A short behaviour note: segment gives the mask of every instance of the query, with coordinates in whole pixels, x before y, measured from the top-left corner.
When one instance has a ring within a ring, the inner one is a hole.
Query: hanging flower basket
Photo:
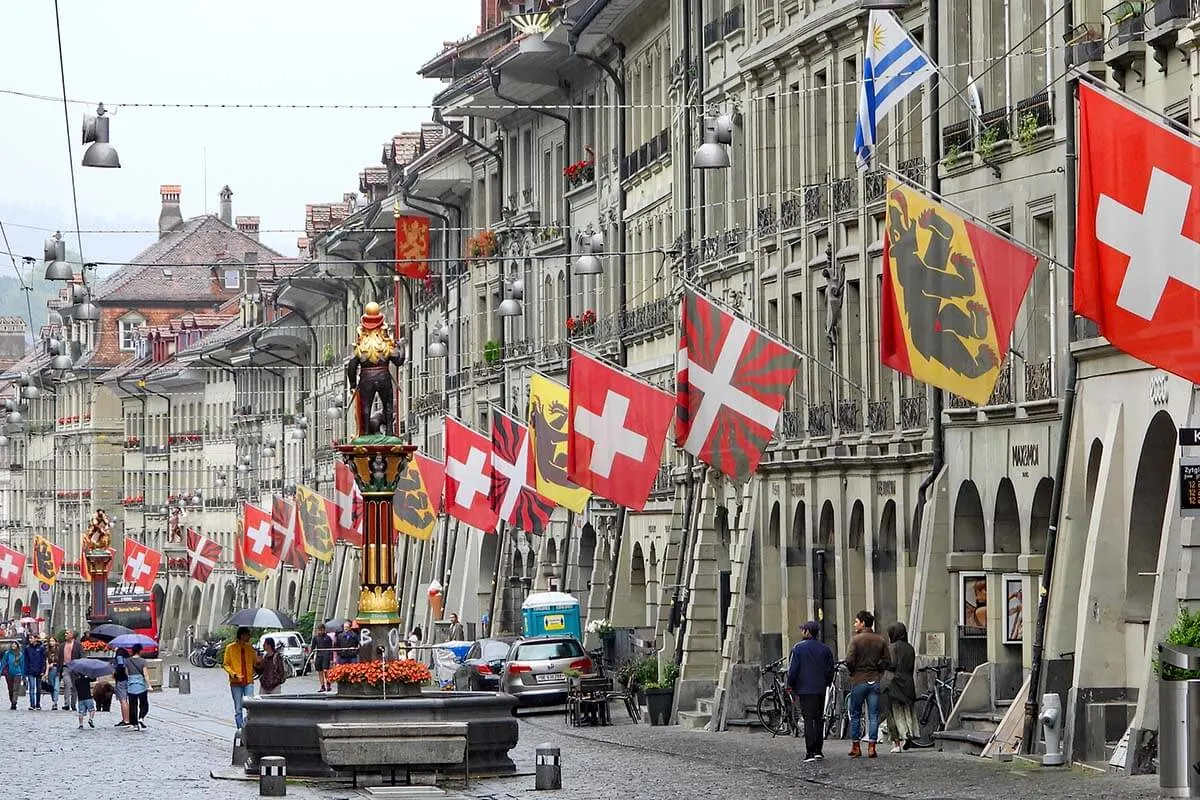
[[[468,256],[473,259],[484,259],[493,257],[498,251],[498,240],[496,234],[490,230],[485,230],[467,239]]]

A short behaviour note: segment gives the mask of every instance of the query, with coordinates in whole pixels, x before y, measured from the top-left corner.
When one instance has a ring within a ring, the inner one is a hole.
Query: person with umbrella
[[[40,702],[41,698],[41,681],[46,669],[46,653],[45,648],[35,633],[30,638],[24,650],[23,657],[23,669],[25,677],[30,710],[41,710]]]
[[[143,731],[147,728],[141,720],[148,714],[148,701],[149,685],[145,673],[146,662],[140,655],[143,649],[141,644],[133,644],[130,650],[131,656],[126,662],[129,715],[129,728],[136,731]]]
[[[17,709],[17,688],[23,676],[23,661],[18,643],[14,641],[6,651],[0,657],[0,674],[5,678],[12,711]]]
[[[106,661],[92,658],[79,658],[72,661],[67,674],[68,680],[73,686],[77,698],[77,716],[78,728],[82,731],[85,717],[89,727],[94,728],[94,720],[96,705],[92,697],[92,684],[94,680],[113,673],[114,667]]]
[[[62,666],[64,671],[68,670],[72,661],[83,657],[82,645],[78,638],[75,630],[69,628],[65,634],[62,650]],[[63,710],[68,711],[76,710],[78,699],[74,689],[74,684],[71,680],[67,680],[64,687]]]
[[[253,696],[255,672],[261,665],[261,658],[250,643],[251,631],[249,627],[238,627],[236,641],[226,647],[223,659],[223,666],[228,676],[234,710],[235,728],[242,730],[244,719],[243,705],[245,698]]]
[[[331,665],[333,644],[332,637],[328,634],[325,624],[318,624],[310,645],[314,660],[314,665],[320,685],[319,693],[331,691],[331,687],[328,680],[327,672]]]

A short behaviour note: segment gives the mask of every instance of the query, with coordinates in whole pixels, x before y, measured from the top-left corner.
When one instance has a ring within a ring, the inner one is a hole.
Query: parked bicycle
[[[837,661],[833,683],[827,689],[824,715],[825,723],[825,738],[832,738],[845,739],[849,734],[849,716],[848,712],[849,696],[849,671],[844,661]]]
[[[195,646],[189,656],[189,661],[193,666],[207,668],[215,667],[219,660],[221,655],[221,640],[217,639],[213,639]]]
[[[789,735],[798,736],[802,731],[802,726],[799,721],[796,705],[786,686],[786,657],[760,668],[760,675],[770,675],[772,684],[770,688],[761,694],[757,702],[757,711],[760,722],[772,735]]]
[[[911,742],[914,747],[925,748],[933,747],[934,742],[934,734],[945,729],[946,722],[958,698],[957,679],[959,672],[951,670],[947,667],[927,666],[917,670],[918,675],[923,673],[932,675],[933,683],[929,691],[918,697],[916,707],[918,726],[917,737]]]

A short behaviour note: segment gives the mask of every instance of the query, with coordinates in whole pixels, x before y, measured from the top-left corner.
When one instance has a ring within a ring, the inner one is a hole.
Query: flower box
[[[418,683],[388,682],[384,683],[359,683],[337,682],[336,695],[343,697],[370,698],[385,698],[418,697],[422,696],[422,685]]]

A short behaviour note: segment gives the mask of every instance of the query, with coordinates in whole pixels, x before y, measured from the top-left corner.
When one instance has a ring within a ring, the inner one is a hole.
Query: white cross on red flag
[[[0,544],[0,587],[12,588],[19,585],[26,562],[26,556],[16,550]]]
[[[220,557],[222,548],[219,543],[203,536],[198,532],[189,528],[186,533],[186,544],[189,570],[191,577],[202,583],[206,583],[215,568]]]
[[[334,472],[335,492],[334,500],[337,510],[336,527],[334,533],[335,541],[341,541],[354,546],[362,546],[364,500],[351,467],[345,463],[336,463]]]
[[[491,440],[457,420],[447,416],[446,420],[445,443],[446,464],[445,473],[445,510],[451,516],[484,532],[495,532],[498,521],[498,513],[491,503]]]
[[[687,288],[682,298],[682,321],[676,390],[676,443],[680,447],[734,480],[745,480],[755,472],[766,447],[774,433],[788,391],[799,368],[799,355],[751,323],[721,308],[695,288]]]
[[[276,568],[279,564],[279,560],[272,549],[272,522],[271,515],[263,509],[248,503],[244,505],[241,551],[247,573],[257,573],[263,570]]]
[[[570,480],[617,504],[639,511],[645,507],[659,469],[671,419],[674,399],[671,395],[617,369],[592,356],[572,349],[569,366],[570,412],[567,465]]]
[[[275,497],[273,500],[271,517],[272,521],[272,549],[282,566],[303,569],[308,559],[303,537],[299,527],[295,505],[286,499]]]
[[[160,567],[162,559],[162,553],[138,542],[126,536],[125,543],[125,561],[122,581],[147,591],[151,590]]]

